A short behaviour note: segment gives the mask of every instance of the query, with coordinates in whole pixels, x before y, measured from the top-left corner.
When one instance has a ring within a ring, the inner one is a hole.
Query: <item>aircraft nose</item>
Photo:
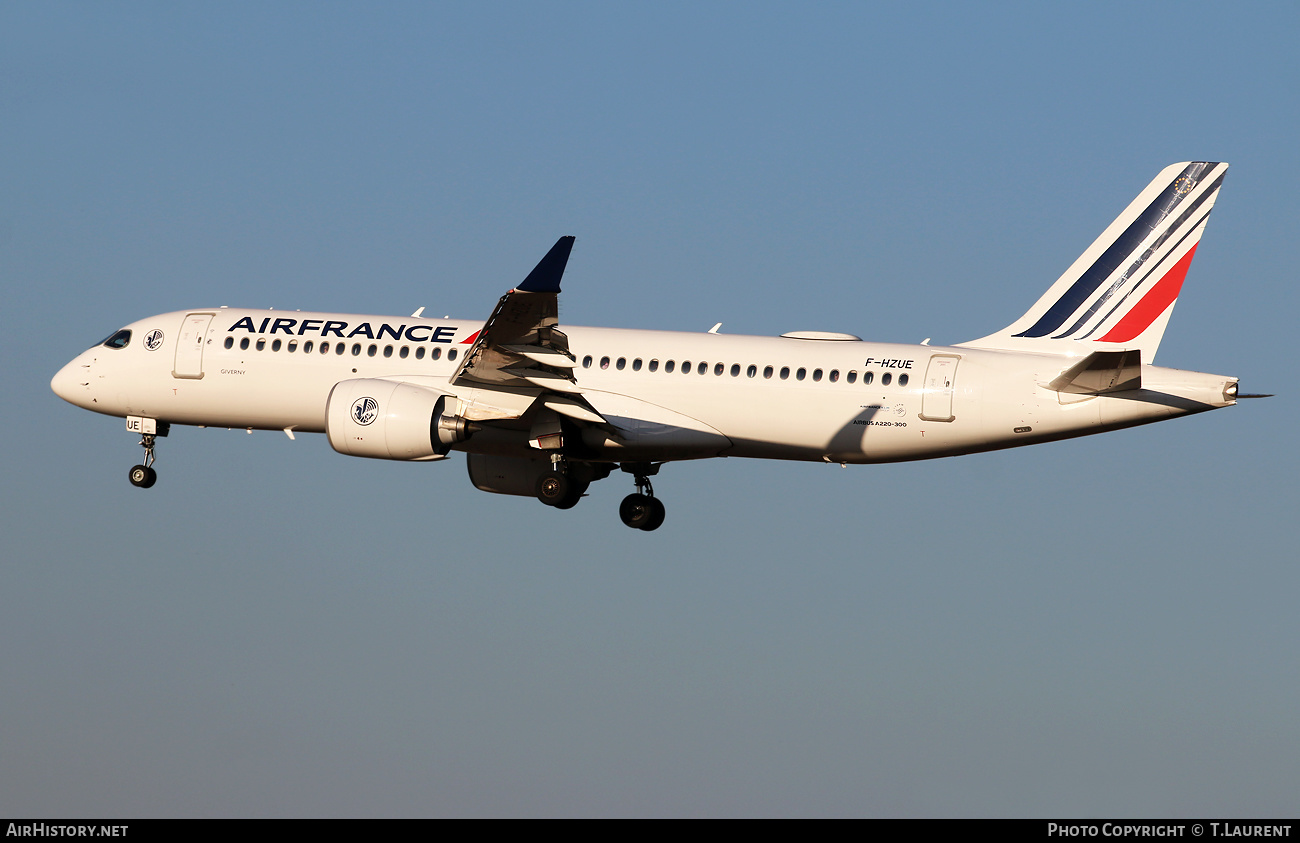
[[[82,358],[77,358],[67,364],[59,370],[51,380],[50,385],[53,392],[64,400],[79,406],[83,405],[88,399],[88,366],[83,364]]]

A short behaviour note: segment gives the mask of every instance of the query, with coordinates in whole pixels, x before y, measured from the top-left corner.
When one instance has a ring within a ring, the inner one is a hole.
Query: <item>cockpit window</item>
[[[126,347],[129,343],[131,338],[131,331],[127,329],[121,329],[99,344],[110,348],[119,349]]]

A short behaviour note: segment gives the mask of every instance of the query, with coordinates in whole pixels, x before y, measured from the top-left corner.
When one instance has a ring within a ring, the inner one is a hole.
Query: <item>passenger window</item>
[[[657,371],[659,367],[659,361],[656,359],[651,359],[648,366],[648,370],[652,373]]]
[[[700,362],[697,367],[697,374],[703,375],[707,373],[708,368],[708,364],[705,362]]]
[[[441,356],[441,347],[435,347],[429,351],[431,360],[438,360]],[[423,346],[417,354],[417,359],[423,356]]]
[[[666,373],[673,373],[675,366],[675,361],[671,360],[666,361],[664,369]]]
[[[856,383],[857,375],[856,371],[851,371],[847,373],[846,379],[849,384]]]
[[[224,348],[229,349],[233,348],[234,340],[232,336],[227,336],[224,342]]]
[[[249,338],[246,337],[241,339],[240,344],[240,350],[246,350],[249,348],[250,342]]]
[[[617,361],[616,366],[617,370],[624,370],[626,366],[626,358],[620,357]]]
[[[642,361],[639,357],[633,360],[632,367],[633,371],[639,371],[642,367]]]
[[[815,369],[813,373],[813,378],[814,382],[818,382],[821,380],[823,373],[821,369]]]
[[[796,373],[796,379],[800,381],[804,380],[806,376],[806,368],[800,367]]]
[[[828,378],[830,382],[837,382],[839,379],[839,370],[832,370],[829,374]]]
[[[882,386],[887,386],[891,384],[892,378],[892,373],[887,372],[882,374],[881,382]]]
[[[721,363],[716,363],[714,371],[715,375],[720,376],[724,373],[725,369],[725,364]]]
[[[336,355],[344,355],[346,348],[344,343],[340,342],[335,345],[335,351]],[[359,353],[359,344],[354,346],[354,354]]]
[[[422,346],[418,346],[415,352],[415,356],[417,360],[423,359],[425,355],[425,348]]]
[[[322,341],[320,345],[320,354],[328,354],[330,347],[330,343],[327,341]]]
[[[377,346],[374,344],[370,344],[367,349],[367,356],[372,357],[376,356],[377,350]]]
[[[687,374],[691,373],[692,365],[690,361],[683,361],[681,369],[683,373]]]
[[[281,340],[277,338],[272,343],[271,348],[273,352],[278,352],[281,347]]]
[[[352,356],[359,356],[361,352],[361,345],[358,343],[354,343],[352,347]]]
[[[399,357],[404,359],[408,358],[409,352],[409,346],[402,346],[399,351]]]
[[[868,385],[872,384],[874,379],[874,373],[869,371],[863,374],[863,384]]]
[[[383,355],[386,358],[391,358],[393,351],[393,347],[390,345],[385,345]]]
[[[264,351],[266,344],[266,340],[263,338],[258,338],[256,345],[256,351]]]
[[[453,348],[448,350],[447,357],[448,361],[453,361],[457,358],[458,350]]]
[[[313,351],[314,347],[314,342],[308,339],[303,345],[303,349],[304,353],[309,353]]]
[[[601,358],[600,364],[600,368],[603,370],[608,369],[611,361],[609,357],[606,356]]]
[[[298,340],[292,338],[287,344],[287,350],[289,353],[293,353],[297,351],[298,345]]]
[[[590,368],[593,362],[593,358],[590,354],[584,357],[582,364],[583,368]]]
[[[763,375],[765,379],[770,379],[773,375],[775,369],[769,365],[764,368]]]
[[[899,386],[906,386],[909,381],[909,376],[905,373],[900,375],[898,381]]]
[[[780,379],[784,380],[789,378],[790,373],[789,367],[782,367],[780,371]]]

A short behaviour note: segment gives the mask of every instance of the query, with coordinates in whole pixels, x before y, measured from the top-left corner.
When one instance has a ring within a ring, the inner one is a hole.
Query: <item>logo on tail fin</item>
[[[967,344],[978,347],[1066,349],[1053,341],[1082,341],[1127,344],[1143,348],[1149,360],[1158,345],[1168,315],[1175,302],[1228,166],[1218,162],[1192,162],[1174,165],[1163,170],[1023,317],[1001,332]]]

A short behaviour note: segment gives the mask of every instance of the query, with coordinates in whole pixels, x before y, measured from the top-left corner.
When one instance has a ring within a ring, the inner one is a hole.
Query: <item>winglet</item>
[[[522,292],[538,292],[559,293],[561,280],[575,239],[573,236],[562,236],[530,273],[515,289]]]

